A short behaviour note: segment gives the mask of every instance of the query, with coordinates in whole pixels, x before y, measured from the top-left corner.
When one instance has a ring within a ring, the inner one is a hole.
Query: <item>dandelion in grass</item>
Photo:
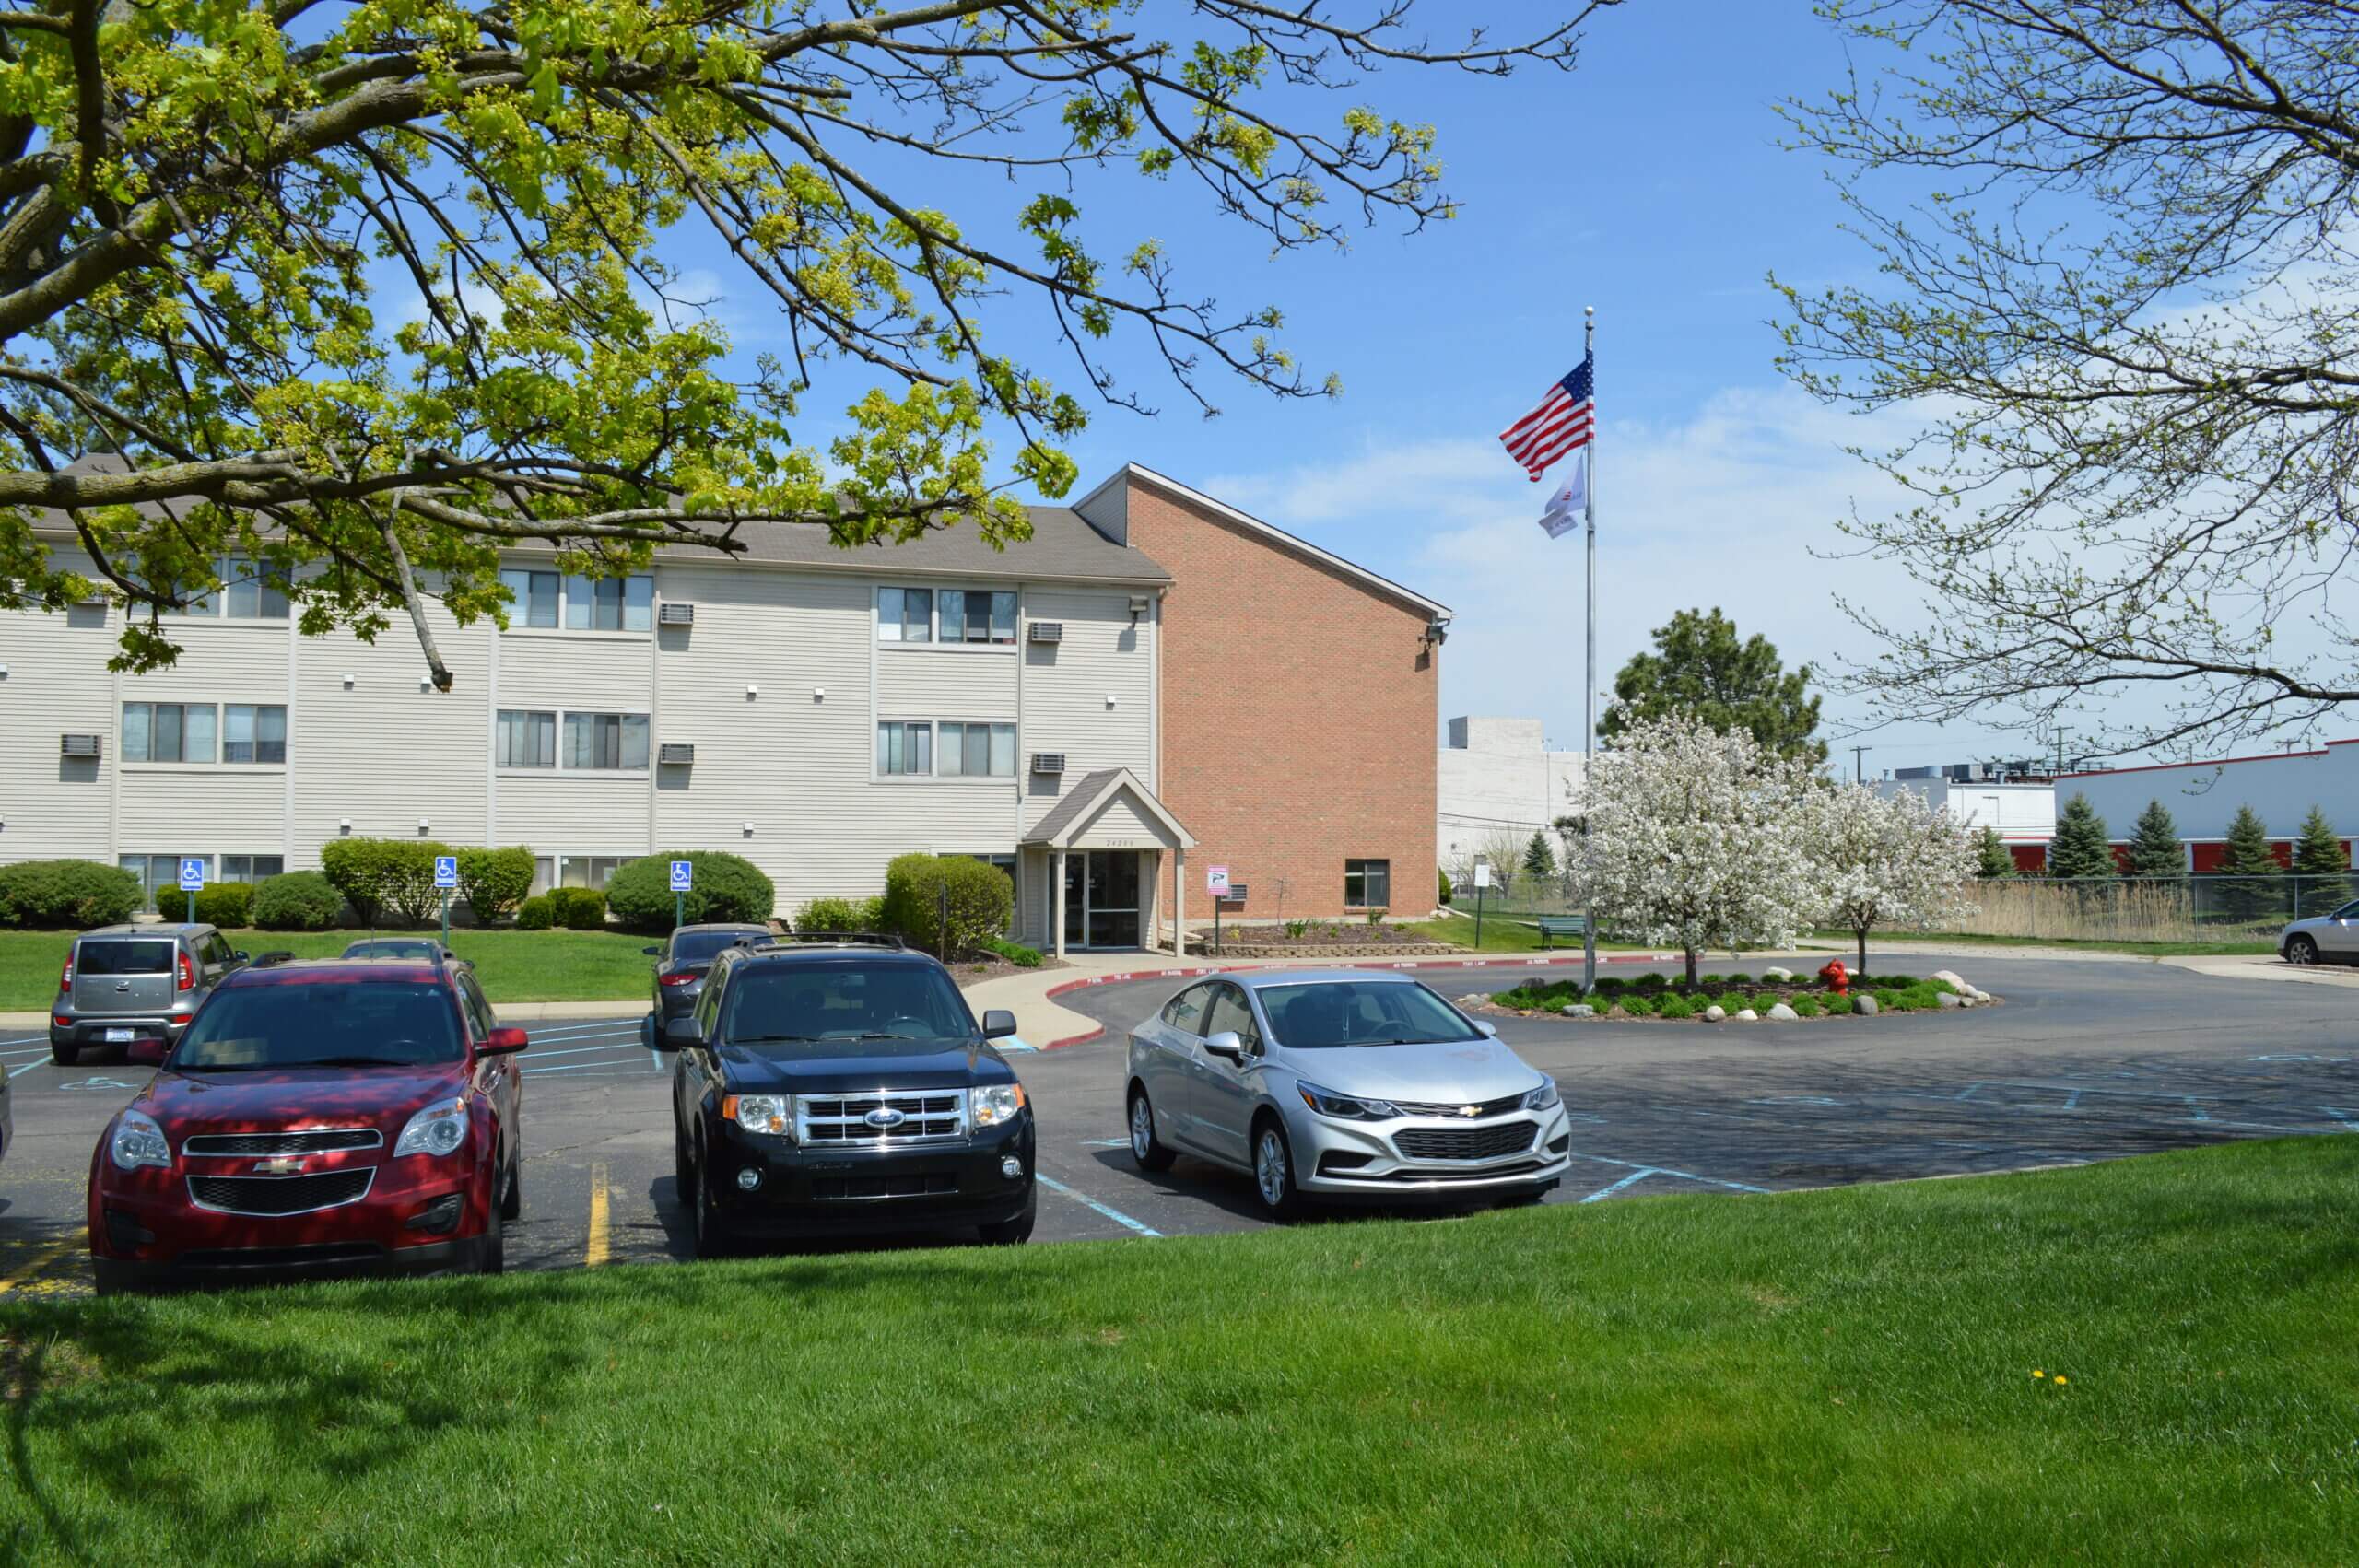
[[[2043,1370],[2039,1369],[2034,1369],[2030,1375],[2036,1380],[2040,1380],[2044,1378],[2045,1375]]]
[[[2067,1386],[2069,1382],[2068,1378],[2062,1375],[2058,1375],[2053,1380],[2054,1385],[2059,1387]]]

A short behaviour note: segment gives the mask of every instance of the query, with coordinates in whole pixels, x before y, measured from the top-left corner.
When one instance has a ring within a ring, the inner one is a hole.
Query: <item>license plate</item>
[[[104,1032],[104,1040],[108,1043],[127,1043],[134,1038],[134,1031],[129,1027],[120,1028],[109,1027]]]

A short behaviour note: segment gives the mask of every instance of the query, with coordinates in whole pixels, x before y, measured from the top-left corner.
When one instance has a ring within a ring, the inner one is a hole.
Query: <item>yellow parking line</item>
[[[603,1163],[593,1164],[591,1174],[592,1186],[585,1266],[597,1267],[608,1263],[610,1257],[610,1201],[608,1190],[608,1166]]]
[[[0,1280],[0,1293],[11,1291],[31,1280],[67,1252],[82,1246],[87,1236],[87,1230],[78,1230],[72,1235],[37,1251],[30,1259]]]

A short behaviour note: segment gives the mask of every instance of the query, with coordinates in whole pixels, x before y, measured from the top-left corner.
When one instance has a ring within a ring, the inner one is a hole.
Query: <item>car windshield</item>
[[[2330,918],[2342,920],[2359,919],[2359,901],[2354,901],[2336,910]]]
[[[170,940],[87,940],[80,943],[76,958],[77,972],[89,977],[145,975],[171,972],[176,943]]]
[[[381,940],[351,943],[345,951],[343,956],[352,957],[429,959],[437,955],[440,944],[423,940]]]
[[[1417,982],[1368,980],[1258,987],[1258,994],[1278,1043],[1293,1049],[1436,1043],[1468,1040],[1476,1035],[1461,1015],[1427,989]]]
[[[768,932],[747,929],[724,930],[680,932],[674,936],[670,956],[673,962],[682,964],[705,962],[744,939],[767,937]]]
[[[224,988],[201,1011],[170,1059],[174,1070],[225,1071],[296,1068],[310,1065],[410,1065],[453,1062],[465,1058],[455,1009],[449,990],[430,982],[373,980],[316,984],[277,984]]]
[[[726,1041],[749,1043],[881,1038],[937,1039],[971,1037],[977,1031],[970,1012],[945,975],[934,968],[908,964],[880,965],[854,961],[839,963],[758,964],[745,970],[730,985],[722,1033]]]

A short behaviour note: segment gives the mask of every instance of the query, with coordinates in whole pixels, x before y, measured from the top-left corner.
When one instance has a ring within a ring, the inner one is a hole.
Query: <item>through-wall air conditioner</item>
[[[61,755],[69,757],[98,757],[101,755],[101,738],[99,734],[82,733],[62,733],[61,738]]]
[[[1036,775],[1061,776],[1065,770],[1065,755],[1061,753],[1035,753],[1031,759],[1031,771]]]
[[[1058,644],[1062,642],[1063,625],[1058,622],[1035,621],[1029,624],[1028,639],[1033,644]]]
[[[668,626],[688,626],[695,622],[695,606],[692,603],[679,602],[665,602],[659,607],[658,615],[659,624]]]
[[[690,765],[694,763],[695,749],[693,743],[667,743],[660,745],[658,753],[658,763],[664,765]]]

